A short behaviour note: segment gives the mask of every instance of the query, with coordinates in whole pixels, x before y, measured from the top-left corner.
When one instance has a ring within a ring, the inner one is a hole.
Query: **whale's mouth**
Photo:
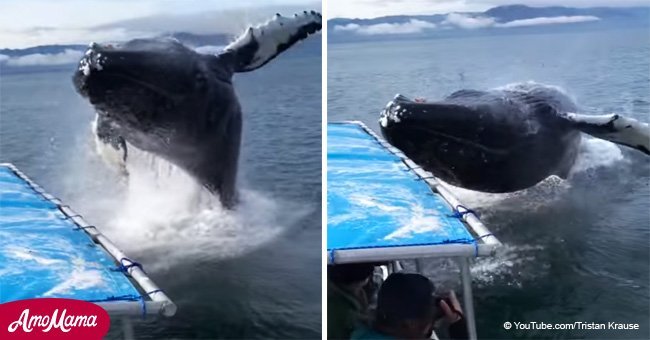
[[[138,79],[128,74],[120,73],[105,72],[101,75],[108,78],[114,78],[119,81],[123,82],[130,85],[134,87],[139,86],[145,89],[147,89],[159,95],[167,97],[171,97],[173,95],[166,90],[162,88],[144,80]]]
[[[79,91],[94,107],[97,114],[113,121],[120,128],[128,130],[123,133],[134,134],[138,132],[151,134],[165,129],[165,125],[168,125],[166,118],[176,105],[176,100],[165,90],[149,82],[135,78],[131,75],[118,73],[104,72],[100,75],[96,75],[89,79],[85,80]]]
[[[470,185],[474,177],[465,175],[480,171],[480,166],[489,162],[501,162],[516,146],[486,138],[479,138],[483,132],[484,126],[481,120],[479,111],[472,107],[446,102],[431,102],[415,101],[398,94],[393,100],[389,102],[380,114],[379,122],[382,135],[387,141],[425,169],[449,183],[465,187]]]
[[[442,104],[428,103],[422,100],[412,100],[398,93],[395,98],[386,105],[385,109],[381,111],[379,121],[384,136],[390,140],[394,140],[393,135],[401,134],[399,130],[408,130],[414,133],[428,136],[430,140],[436,140],[442,143],[455,144],[458,148],[471,149],[492,154],[504,154],[508,152],[507,148],[496,147],[477,143],[457,132],[463,132],[462,129],[450,129],[449,124],[445,121],[454,118],[449,114],[449,110],[467,110],[464,108]],[[437,124],[422,124],[426,121],[431,122],[437,121]],[[419,107],[426,104],[426,108]]]
[[[117,93],[126,96],[130,94],[138,96],[140,101],[149,101],[148,105],[154,105],[162,99],[177,101],[187,95],[193,93],[198,82],[196,75],[201,73],[197,72],[192,53],[195,53],[179,43],[168,41],[133,41],[120,45],[103,45],[92,43],[81,58],[73,77],[74,86],[79,93],[93,102],[101,102],[104,96]]]
[[[132,71],[127,68],[107,67],[108,57],[103,56],[101,52],[97,52],[91,48],[86,53],[79,63],[78,68],[73,77],[73,82],[78,92],[84,97],[89,99],[92,104],[101,103],[106,96],[120,92],[130,92],[142,94],[147,91],[160,98],[170,98],[174,96],[170,91],[147,80],[136,76]]]

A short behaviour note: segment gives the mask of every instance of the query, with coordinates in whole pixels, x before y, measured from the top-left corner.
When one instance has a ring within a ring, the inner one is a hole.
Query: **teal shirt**
[[[397,338],[391,336],[380,333],[366,326],[358,326],[353,332],[350,339],[355,340],[393,340]]]

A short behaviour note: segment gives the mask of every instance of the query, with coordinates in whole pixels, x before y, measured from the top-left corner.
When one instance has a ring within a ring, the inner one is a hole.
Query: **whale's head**
[[[467,168],[475,159],[480,159],[483,154],[491,151],[491,146],[482,141],[478,141],[477,134],[481,134],[481,119],[477,111],[469,107],[440,102],[428,102],[411,100],[401,95],[397,95],[380,113],[379,122],[381,133],[388,142],[399,149],[411,159],[429,171],[451,183],[462,184],[463,178],[459,174],[459,169]]]
[[[180,133],[186,136],[192,134],[182,133],[196,127],[198,121],[204,121],[208,111],[213,110],[219,105],[219,96],[228,95],[231,90],[230,73],[218,67],[216,56],[199,54],[172,39],[137,39],[118,45],[100,44],[92,43],[80,61],[73,77],[73,82],[78,92],[94,106],[99,117],[107,119],[126,140],[142,149],[153,151],[158,150]]]
[[[573,108],[564,96],[557,95],[555,90],[532,86],[529,88],[500,89],[488,91],[460,90],[439,101],[429,102],[416,102],[399,95],[392,100],[381,113],[379,121],[382,134],[387,141],[399,149],[421,167],[449,183],[469,189],[487,192],[507,192],[526,188],[553,174],[565,175],[567,169],[573,163],[580,135],[557,114],[564,109]],[[523,170],[527,176],[520,175]]]

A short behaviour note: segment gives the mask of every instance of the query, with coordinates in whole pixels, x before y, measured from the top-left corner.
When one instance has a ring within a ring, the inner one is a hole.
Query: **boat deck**
[[[327,247],[331,263],[389,260],[441,256],[474,256],[491,254],[498,241],[468,208],[463,205],[429,173],[422,170],[398,150],[391,146],[360,122],[328,123],[328,174],[328,222]]]
[[[151,314],[174,315],[177,306],[147,276],[138,263],[130,259],[96,228],[85,222],[82,217],[60,201],[46,192],[11,164],[0,164],[0,262],[4,263],[0,271],[0,303],[25,299],[51,297],[83,300],[99,304],[111,315],[131,315],[136,316]]]
[[[420,260],[424,258],[449,257],[457,259],[460,270],[469,339],[477,339],[471,282],[470,262],[472,257],[493,255],[500,243],[481,222],[473,211],[459,202],[446,186],[376,134],[361,122],[328,123],[327,134],[327,198],[328,212],[327,241],[328,263],[332,265],[347,263],[374,262],[388,262],[393,271],[399,271],[399,260],[415,260],[416,270],[421,271]]]

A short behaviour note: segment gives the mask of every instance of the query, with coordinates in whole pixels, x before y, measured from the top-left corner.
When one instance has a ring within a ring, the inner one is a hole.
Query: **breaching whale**
[[[136,39],[117,45],[94,43],[90,45],[73,77],[73,82],[78,92],[89,100],[96,110],[96,117],[93,127],[99,148],[118,152],[118,160],[124,165],[127,158],[127,145],[159,156],[186,171],[212,192],[218,194],[223,205],[231,208],[236,202],[236,180],[242,125],[242,114],[232,81],[233,73],[252,71],[264,65],[297,42],[320,30],[322,19],[318,12],[305,12],[286,18],[278,14],[265,23],[249,29],[217,55],[200,54],[173,39]]]
[[[534,83],[525,83],[510,87],[487,91],[463,90],[455,92],[442,100],[435,102],[414,101],[398,94],[380,114],[380,129],[387,141],[399,149],[421,167],[444,181],[456,186],[478,191],[495,193],[512,192],[530,187],[552,175],[567,178],[578,154],[581,132],[633,148],[650,156],[650,129],[648,124],[615,114],[593,116],[580,114],[576,105],[567,95],[555,87]]]

